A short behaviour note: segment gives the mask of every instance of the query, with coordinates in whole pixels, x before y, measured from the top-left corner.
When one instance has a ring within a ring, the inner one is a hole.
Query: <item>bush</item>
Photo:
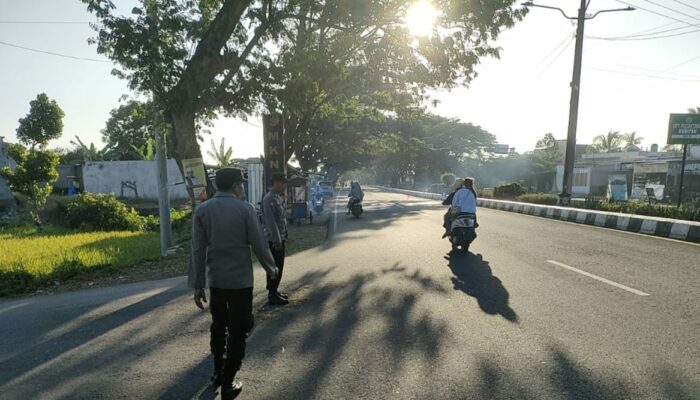
[[[446,173],[441,175],[440,181],[446,186],[452,186],[458,177],[455,174],[451,173]]]
[[[478,196],[479,198],[492,199],[494,198],[494,190],[492,189],[482,189],[478,190]]]
[[[429,190],[430,193],[435,193],[439,194],[446,193],[452,192],[451,191],[450,187],[445,185],[441,183],[437,183],[430,185]]]
[[[531,203],[535,204],[552,205],[557,205],[559,200],[558,196],[553,194],[535,193],[531,193],[529,194],[524,194],[516,197],[515,200],[521,202]]]
[[[583,208],[593,209],[601,211],[650,216],[665,218],[694,221],[700,222],[700,207],[689,205],[678,207],[663,205],[649,205],[648,203],[631,201],[632,202],[611,202],[607,200],[595,203],[586,203]]]
[[[526,194],[526,190],[516,183],[511,183],[509,184],[501,185],[494,188],[494,193],[493,191],[494,198],[499,199],[514,199],[519,196]]]
[[[171,224],[172,228],[176,229],[183,225],[187,224],[189,222],[189,218],[191,214],[191,210],[181,210],[171,209],[170,214]],[[145,218],[145,224],[146,230],[151,231],[158,231],[160,228],[160,221],[158,215],[150,215]]]
[[[125,204],[121,202],[113,195],[83,193],[61,205],[62,222],[68,227],[74,229],[97,231],[140,231],[144,230],[146,226],[145,219],[140,216],[133,208],[128,208]]]

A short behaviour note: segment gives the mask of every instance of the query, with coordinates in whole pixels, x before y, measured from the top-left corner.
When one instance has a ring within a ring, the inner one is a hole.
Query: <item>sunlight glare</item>
[[[414,4],[408,9],[405,21],[412,35],[417,36],[429,36],[433,31],[435,23],[439,13],[438,12],[429,1],[421,0]]]

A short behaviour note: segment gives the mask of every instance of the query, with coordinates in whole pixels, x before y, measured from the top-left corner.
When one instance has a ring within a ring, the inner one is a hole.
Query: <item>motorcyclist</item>
[[[445,218],[446,233],[443,237],[449,236],[449,227],[451,227],[451,222],[454,217],[463,214],[471,214],[475,216],[475,227],[478,227],[478,223],[476,223],[476,211],[477,196],[474,187],[474,178],[464,178],[463,185],[459,190],[458,189],[452,199],[450,212],[449,210],[448,215],[450,216]]]
[[[445,200],[441,203],[446,206],[451,206],[455,195],[457,191],[463,188],[464,180],[458,177],[455,181],[452,187],[452,191]],[[443,238],[449,235],[450,228],[452,220],[451,213],[451,208],[448,209],[444,216],[444,223],[443,225],[445,229],[445,233],[443,236]]]
[[[348,195],[349,199],[347,206],[348,210],[347,212],[348,216],[351,213],[352,205],[356,203],[361,203],[364,197],[364,193],[361,188],[359,182],[352,182],[350,191]]]

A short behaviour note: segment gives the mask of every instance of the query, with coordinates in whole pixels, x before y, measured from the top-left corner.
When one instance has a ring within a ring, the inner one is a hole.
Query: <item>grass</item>
[[[153,260],[160,257],[158,233],[148,232],[72,232],[56,227],[49,226],[41,233],[37,233],[35,227],[27,227],[0,229],[0,253],[3,257],[0,261],[0,296],[23,293],[47,285],[57,285],[64,281],[84,277],[91,277],[118,272],[122,269],[147,260]]]

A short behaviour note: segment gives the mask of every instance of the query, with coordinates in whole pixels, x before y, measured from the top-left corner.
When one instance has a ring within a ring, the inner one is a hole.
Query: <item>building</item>
[[[9,187],[7,181],[0,177],[0,208],[14,207],[14,197],[12,192]],[[9,156],[7,151],[6,144],[3,140],[4,138],[0,135],[0,171],[5,167],[9,167],[10,169],[14,169],[16,165],[15,161],[11,158]]]
[[[611,187],[624,188],[624,198],[615,196],[617,200],[644,199],[653,192],[655,199],[671,202],[677,201],[683,152],[658,152],[658,146],[653,146],[651,151],[630,151],[610,153],[591,153],[583,154],[576,160],[572,180],[572,194],[576,197],[611,197]],[[692,146],[686,160],[683,201],[693,201],[700,197],[700,146]],[[557,167],[555,191],[560,191],[563,180],[563,164]]]

